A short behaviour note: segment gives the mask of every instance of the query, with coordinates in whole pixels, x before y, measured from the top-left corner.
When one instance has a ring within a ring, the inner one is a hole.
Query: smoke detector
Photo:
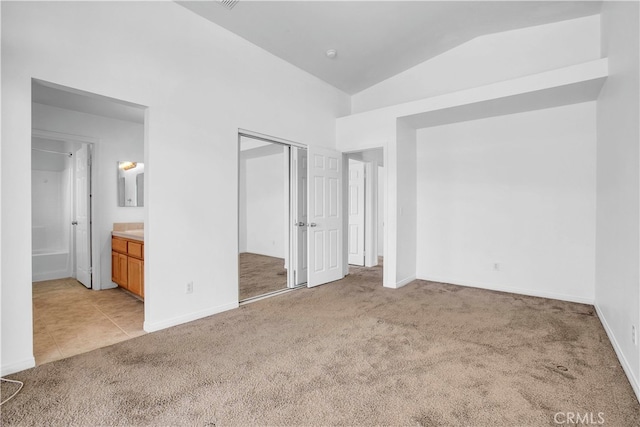
[[[336,57],[337,55],[337,50],[335,49],[329,49],[326,51],[326,55],[327,57],[332,59]]]

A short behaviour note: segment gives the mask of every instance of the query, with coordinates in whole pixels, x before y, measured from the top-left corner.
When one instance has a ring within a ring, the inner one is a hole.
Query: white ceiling
[[[231,11],[215,0],[201,1],[178,1],[183,6],[349,94],[354,94],[476,37],[483,35],[597,14],[601,7],[601,1],[280,1],[252,1],[240,0]],[[330,48],[337,49],[337,58],[329,59],[324,53]]]

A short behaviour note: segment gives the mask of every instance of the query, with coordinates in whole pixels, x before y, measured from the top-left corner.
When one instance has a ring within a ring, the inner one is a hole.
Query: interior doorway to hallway
[[[384,208],[385,182],[383,148],[377,148],[344,154],[348,166],[346,187],[347,191],[346,199],[347,207],[347,254],[350,271],[354,267],[374,267],[383,265],[384,233]]]

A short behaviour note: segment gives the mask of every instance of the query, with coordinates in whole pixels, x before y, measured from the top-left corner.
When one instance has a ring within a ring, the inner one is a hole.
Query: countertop
[[[135,230],[119,231],[112,231],[112,236],[120,237],[134,240],[143,241],[144,241],[144,230],[142,229],[133,229]]]

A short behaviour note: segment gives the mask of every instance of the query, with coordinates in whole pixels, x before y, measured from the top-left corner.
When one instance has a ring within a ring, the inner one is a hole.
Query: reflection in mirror
[[[144,198],[144,163],[140,162],[124,161],[118,161],[118,206],[123,207],[142,207]]]

